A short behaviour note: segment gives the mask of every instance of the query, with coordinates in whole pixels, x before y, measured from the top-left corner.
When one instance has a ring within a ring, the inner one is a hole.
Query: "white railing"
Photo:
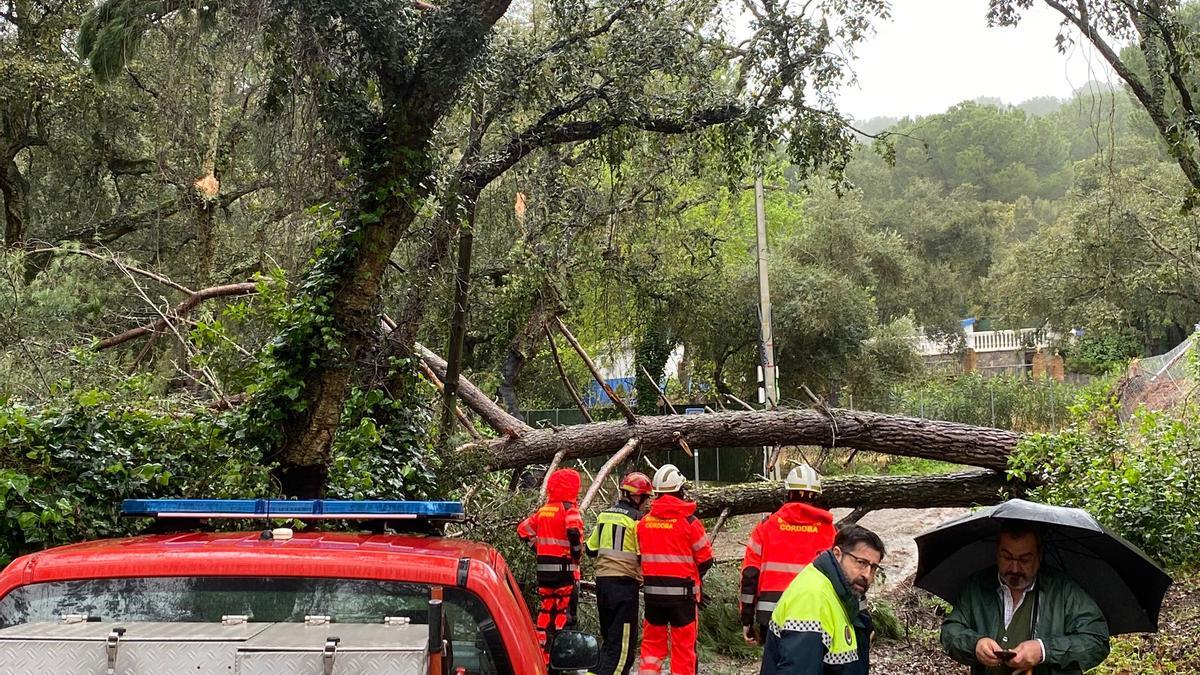
[[[1020,351],[1030,349],[1046,348],[1060,336],[1044,329],[1029,328],[1025,329],[990,331],[964,331],[965,347],[979,353],[1013,351]],[[915,346],[918,352],[926,357],[954,353],[955,345],[933,340],[922,334],[917,337]]]
[[[988,352],[1017,351],[1029,348],[1046,348],[1056,336],[1050,332],[1040,329],[1019,329],[1013,330],[970,332],[965,333],[967,347],[979,353]]]

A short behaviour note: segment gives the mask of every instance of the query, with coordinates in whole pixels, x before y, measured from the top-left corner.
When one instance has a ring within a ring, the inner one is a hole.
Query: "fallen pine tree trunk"
[[[1019,483],[1007,483],[1003,475],[989,470],[976,470],[937,475],[867,476],[836,476],[823,478],[823,492],[817,503],[827,508],[847,507],[871,509],[947,507],[997,504],[1021,489]],[[772,512],[782,505],[786,497],[785,490],[778,481],[736,484],[720,487],[696,489],[690,493],[697,503],[697,516],[705,518],[718,516],[727,508],[729,516]]]
[[[568,459],[607,455],[617,452],[630,438],[640,439],[639,451],[648,452],[677,447],[681,438],[692,447],[796,445],[852,448],[857,450],[925,458],[1002,471],[1020,435],[1012,431],[869,412],[834,409],[828,412],[804,409],[774,409],[776,410],[640,417],[635,425],[620,421],[521,431],[513,437],[463,447],[487,450],[490,455],[489,468],[495,471],[550,461],[561,449]]]

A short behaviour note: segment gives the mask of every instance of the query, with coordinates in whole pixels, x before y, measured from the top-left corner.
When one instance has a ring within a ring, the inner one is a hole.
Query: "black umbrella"
[[[1091,515],[1080,509],[1052,506],[1015,499],[952,520],[916,537],[919,558],[915,584],[954,605],[967,580],[977,572],[996,565],[996,541],[1003,521],[1023,521],[1043,527],[1044,564],[1061,570],[1086,590],[1105,614],[1111,634],[1156,631],[1159,611],[1163,597],[1172,580],[1163,570],[1135,546],[1100,525]]]

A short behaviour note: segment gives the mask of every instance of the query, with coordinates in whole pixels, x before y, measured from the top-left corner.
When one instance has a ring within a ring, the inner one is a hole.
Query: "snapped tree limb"
[[[1021,489],[1019,484],[1007,482],[1003,475],[989,470],[974,470],[939,475],[917,476],[836,476],[823,479],[823,492],[816,503],[826,508],[851,507],[870,510],[896,508],[913,508],[985,505],[999,503]],[[739,484],[722,487],[697,489],[691,493],[697,502],[697,517],[716,517],[722,514],[736,515],[773,512],[785,502],[786,492],[781,483],[772,481]]]

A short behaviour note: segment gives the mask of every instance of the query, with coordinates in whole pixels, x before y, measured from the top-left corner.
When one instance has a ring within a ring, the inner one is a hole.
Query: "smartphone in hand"
[[[994,651],[994,656],[1002,661],[1006,661],[1010,660],[1016,656],[1016,652],[1011,650],[1000,650],[998,651]]]

